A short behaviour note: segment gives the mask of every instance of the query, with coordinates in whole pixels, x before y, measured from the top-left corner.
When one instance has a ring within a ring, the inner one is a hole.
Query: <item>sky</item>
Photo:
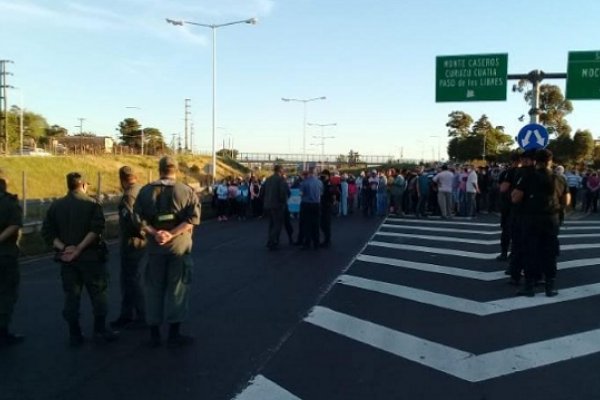
[[[138,119],[143,126],[161,129],[166,141],[184,133],[184,99],[191,99],[191,120],[194,125],[194,151],[211,150],[212,80],[212,30],[194,25],[174,26],[166,23],[165,18],[209,24],[219,24],[256,17],[259,23],[227,26],[217,30],[217,150],[225,140],[241,152],[301,153],[303,148],[303,103],[281,101],[281,97],[303,99],[326,96],[326,100],[307,103],[307,123],[336,125],[323,128],[309,126],[306,130],[307,153],[320,154],[320,134],[333,137],[325,141],[325,154],[346,154],[351,150],[366,154],[420,159],[446,155],[448,113],[462,109],[476,119],[485,113],[494,125],[501,125],[513,137],[524,124],[517,119],[529,109],[522,96],[508,90],[507,101],[435,103],[435,56],[471,54],[508,53],[508,73],[526,73],[536,68],[548,72],[566,72],[568,51],[600,49],[599,2],[586,0],[527,0],[185,0],[0,0],[0,59],[10,59],[8,84],[19,88],[8,92],[9,104],[19,104],[22,96],[25,109],[44,115],[50,124],[62,125],[72,133],[78,133],[79,118],[85,118],[82,129],[103,136],[116,136],[118,123],[129,116]],[[574,112],[567,118],[573,129],[590,129],[595,137],[600,136],[600,101],[574,101]],[[564,79],[548,81],[565,89]]]

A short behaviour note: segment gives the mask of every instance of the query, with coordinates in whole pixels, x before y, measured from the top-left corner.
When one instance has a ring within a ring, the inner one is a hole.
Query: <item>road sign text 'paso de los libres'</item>
[[[436,57],[436,102],[473,101],[505,101],[507,94],[507,84],[508,54],[483,54],[481,55],[441,56]]]

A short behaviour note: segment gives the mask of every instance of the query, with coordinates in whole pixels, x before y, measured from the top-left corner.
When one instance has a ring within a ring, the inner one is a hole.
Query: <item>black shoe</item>
[[[109,329],[104,329],[106,330],[95,332],[94,335],[94,341],[97,343],[108,343],[116,341],[119,337],[119,333],[115,331],[113,331]]]
[[[110,323],[111,328],[118,329],[123,329],[129,326],[133,321],[131,318],[125,318],[121,316],[118,319],[111,322]]]
[[[553,297],[558,295],[558,291],[556,289],[555,291],[554,281],[549,279],[547,279],[545,283],[545,293],[547,297]]]
[[[496,260],[499,261],[507,261],[508,259],[508,257],[506,253],[502,253],[496,257]]]
[[[167,342],[167,346],[170,347],[183,347],[192,345],[196,339],[192,336],[191,336],[180,334],[176,335],[168,338]]]
[[[519,286],[520,282],[519,283],[519,279],[511,278],[510,279],[507,283],[513,286]]]
[[[23,335],[11,333],[7,333],[6,335],[0,336],[0,347],[7,346],[11,346],[22,343],[23,342],[25,338]]]

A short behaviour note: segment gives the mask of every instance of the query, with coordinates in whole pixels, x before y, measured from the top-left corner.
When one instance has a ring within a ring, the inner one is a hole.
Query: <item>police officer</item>
[[[525,254],[528,250],[525,246],[525,239],[523,236],[523,225],[524,205],[520,202],[513,201],[512,194],[519,180],[527,181],[528,177],[535,172],[534,163],[535,150],[529,150],[522,153],[520,157],[521,166],[516,170],[514,179],[510,189],[511,203],[512,205],[510,211],[511,219],[510,226],[511,248],[511,254],[509,262],[509,267],[507,271],[511,277],[509,283],[516,286],[519,285],[524,267],[525,261]]]
[[[192,344],[194,338],[180,333],[180,325],[186,318],[188,312],[193,263],[191,254],[193,226],[200,224],[200,204],[197,196],[190,187],[176,181],[177,171],[177,162],[172,157],[166,156],[159,161],[160,179],[150,183],[142,188],[134,205],[134,212],[139,218],[148,239],[147,252],[149,257],[145,275],[146,291],[146,320],[150,328],[150,346],[157,347],[161,345],[161,326],[165,321],[169,324],[168,346],[180,346]]]
[[[13,312],[14,306],[17,300],[20,276],[18,260],[19,251],[17,243],[20,229],[22,226],[22,211],[19,205],[17,196],[7,192],[8,181],[1,169],[0,171],[0,347],[19,343],[23,341],[24,337],[9,331],[9,326]]]
[[[556,260],[559,253],[558,233],[559,229],[559,214],[562,204],[568,205],[570,196],[567,185],[555,175],[551,169],[552,159],[552,154],[549,150],[542,149],[535,152],[535,173],[520,177],[512,194],[512,201],[523,205],[523,215],[522,236],[525,248],[524,259],[525,287],[517,294],[531,297],[535,295],[534,289],[535,281],[542,275],[545,280],[545,294],[549,297],[556,296],[555,283],[557,264]]]
[[[61,264],[61,276],[65,299],[63,315],[69,326],[70,340],[71,345],[76,346],[84,343],[79,321],[81,293],[85,287],[91,300],[94,316],[94,339],[98,341],[111,342],[118,338],[117,333],[106,327],[107,305],[108,272],[106,264],[107,252],[105,245],[101,238],[105,228],[105,220],[101,205],[86,194],[88,186],[80,173],[72,172],[66,176],[67,186],[69,191],[66,196],[53,202],[48,210],[42,226],[42,235],[46,242],[57,251],[55,260]]]
[[[141,279],[142,261],[146,244],[145,236],[134,217],[133,206],[142,186],[137,183],[137,178],[130,166],[125,166],[119,169],[119,176],[123,194],[118,205],[119,216],[121,269],[120,280],[122,300],[121,305],[121,312],[119,318],[111,323],[112,328],[137,327],[145,326],[145,301]]]
[[[511,198],[511,191],[514,189],[516,181],[516,174],[520,164],[520,155],[516,152],[512,152],[510,156],[511,165],[500,174],[499,179],[501,222],[502,233],[501,236],[501,253],[496,259],[499,261],[504,261],[508,260],[508,252],[511,242],[511,223],[512,219],[511,212],[512,207]]]

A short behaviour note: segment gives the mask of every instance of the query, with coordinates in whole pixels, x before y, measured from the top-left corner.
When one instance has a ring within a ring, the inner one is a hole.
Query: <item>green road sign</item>
[[[578,51],[576,52],[569,52],[568,59],[566,94],[567,99],[600,99],[600,51]]]
[[[508,54],[484,54],[482,55],[442,56],[436,57],[436,102],[479,101],[491,101],[506,100],[507,90]]]

